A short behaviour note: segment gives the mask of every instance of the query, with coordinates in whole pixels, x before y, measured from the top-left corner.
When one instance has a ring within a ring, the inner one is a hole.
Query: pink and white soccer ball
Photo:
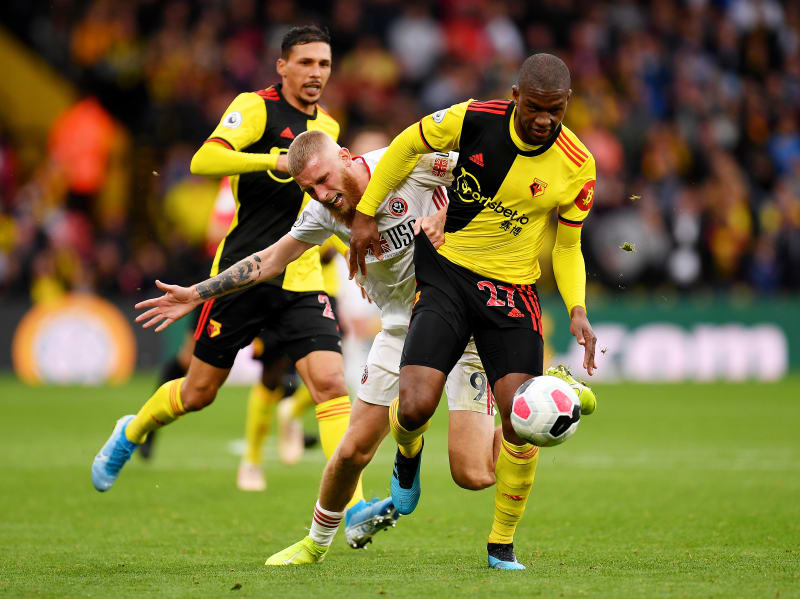
[[[519,436],[537,446],[554,446],[562,443],[574,434],[578,427],[580,416],[580,402],[575,392],[565,381],[553,376],[537,376],[523,383],[515,393],[511,413],[511,422],[514,429]]]

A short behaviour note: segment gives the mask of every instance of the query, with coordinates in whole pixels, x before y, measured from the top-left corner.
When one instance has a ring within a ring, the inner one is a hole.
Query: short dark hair
[[[289,55],[292,48],[297,45],[302,45],[314,42],[323,42],[330,45],[331,41],[330,36],[327,30],[316,25],[309,25],[305,26],[292,27],[284,36],[281,43],[281,55],[285,60]]]
[[[546,91],[565,90],[570,89],[571,81],[569,69],[561,59],[551,54],[539,53],[528,57],[521,66],[518,79],[520,88],[537,89]]]

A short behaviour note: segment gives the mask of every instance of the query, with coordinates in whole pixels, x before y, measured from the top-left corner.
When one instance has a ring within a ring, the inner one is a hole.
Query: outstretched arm
[[[277,153],[252,153],[237,151],[212,140],[202,145],[193,156],[190,166],[191,174],[213,177],[219,177],[251,172],[261,172],[269,170],[288,171],[287,160],[285,156]]]
[[[135,305],[136,310],[147,309],[136,318],[136,322],[143,322],[143,327],[148,328],[157,325],[156,332],[161,331],[193,310],[196,306],[205,301],[244,289],[277,276],[293,261],[313,245],[296,239],[288,233],[272,246],[246,257],[221,273],[202,282],[188,287],[166,284],[156,280],[157,287],[165,292],[162,296],[142,301]]]

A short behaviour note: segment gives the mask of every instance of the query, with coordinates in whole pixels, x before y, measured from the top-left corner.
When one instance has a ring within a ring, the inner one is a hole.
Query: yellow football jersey
[[[590,152],[568,128],[560,125],[551,142],[541,146],[530,146],[521,140],[514,128],[515,103],[507,100],[477,101],[469,100],[425,117],[419,123],[419,133],[428,150],[440,152],[459,150],[459,159],[454,171],[454,182],[448,190],[449,204],[445,229],[445,243],[438,250],[443,257],[476,273],[516,284],[533,284],[540,276],[538,257],[541,251],[548,217],[557,208],[560,224],[579,228],[592,206],[596,175],[595,162]]]
[[[212,276],[252,253],[271,245],[287,233],[310,197],[304,194],[288,174],[274,171],[265,171],[238,174],[230,177],[231,187],[236,203],[236,212],[228,233],[218,247],[211,271]],[[207,141],[221,144],[236,151],[281,154],[286,153],[292,140],[303,131],[315,129],[325,131],[336,141],[339,133],[339,124],[319,106],[311,116],[294,108],[284,99],[280,84],[263,90],[239,94],[230,105]],[[315,246],[286,267],[285,272],[273,281],[285,289],[298,292],[323,290],[324,285],[319,256],[319,248]]]

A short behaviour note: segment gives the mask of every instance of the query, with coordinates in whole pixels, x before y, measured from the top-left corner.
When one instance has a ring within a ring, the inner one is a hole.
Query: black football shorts
[[[285,290],[275,284],[265,283],[231,294],[210,300],[203,304],[195,333],[196,342],[194,355],[201,360],[219,368],[231,368],[239,350],[249,344],[258,336],[262,339],[264,361],[269,362],[286,353],[293,363],[314,351],[335,351],[341,353],[341,337],[339,324],[330,299],[325,292],[296,292]]]
[[[416,236],[414,257],[417,283],[413,310],[400,365],[420,365],[434,368],[444,373],[449,373],[462,354],[470,336],[474,336],[477,349],[491,385],[508,373],[523,373],[539,376],[543,370],[543,341],[541,329],[541,310],[535,286],[512,284],[480,275],[453,263],[438,254],[425,234]]]

